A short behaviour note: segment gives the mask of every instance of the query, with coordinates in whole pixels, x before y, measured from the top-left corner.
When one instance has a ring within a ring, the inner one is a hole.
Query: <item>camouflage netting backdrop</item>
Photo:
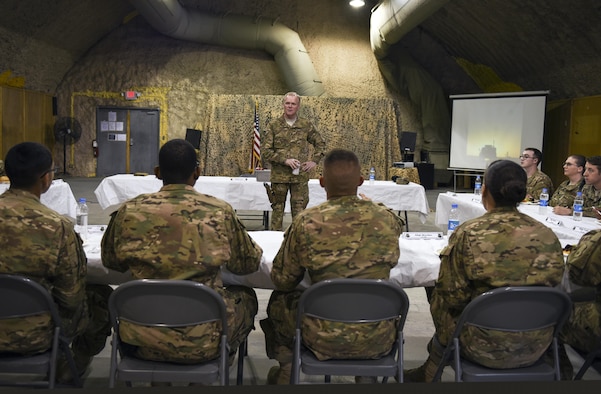
[[[393,161],[399,161],[400,157],[398,134],[398,112],[392,100],[385,98],[375,98],[359,99],[337,98],[303,97],[299,115],[312,121],[326,141],[327,150],[338,148],[348,149],[356,153],[361,163],[363,172],[366,179],[371,165],[376,169],[376,179],[383,180],[391,179],[388,173]],[[258,109],[259,120],[261,131],[273,119],[283,113],[282,96],[214,95],[209,98],[209,118],[203,131],[199,156],[203,175],[238,176],[249,172],[249,166],[252,143],[255,102]],[[311,177],[318,177],[321,171],[321,164]]]

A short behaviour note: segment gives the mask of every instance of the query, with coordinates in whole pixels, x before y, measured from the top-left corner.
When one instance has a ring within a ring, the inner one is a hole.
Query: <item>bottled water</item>
[[[583,212],[583,201],[582,192],[578,191],[577,194],[573,204],[573,220],[577,221],[581,221],[582,220]]]
[[[548,214],[547,213],[547,208],[548,204],[549,196],[547,188],[543,188],[543,189],[540,195],[539,202],[539,214],[544,215]]]
[[[80,198],[76,210],[76,216],[75,231],[79,233],[81,238],[84,240],[87,238],[88,230],[88,214],[89,210],[85,198]]]
[[[369,184],[372,185],[374,184],[375,180],[375,171],[374,167],[371,167],[369,173]]]
[[[449,237],[459,224],[459,212],[458,205],[456,204],[452,204],[451,209],[449,213],[448,220],[447,234]]]
[[[479,174],[476,178],[475,182],[474,193],[476,195],[480,195],[481,193],[481,185],[482,187],[481,177]]]

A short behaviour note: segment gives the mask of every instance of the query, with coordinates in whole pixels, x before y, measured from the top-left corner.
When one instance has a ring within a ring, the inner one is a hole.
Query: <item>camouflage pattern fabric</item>
[[[272,231],[281,231],[283,227],[283,221],[284,211],[288,190],[290,190],[290,202],[291,212],[293,219],[300,212],[306,208],[309,200],[309,192],[308,183],[276,183],[272,185],[273,199],[272,204],[271,225],[270,227]]]
[[[439,277],[432,295],[431,312],[439,341],[444,347],[449,342],[459,316],[470,301],[487,290],[507,286],[539,285],[555,286],[561,282],[564,265],[561,246],[553,231],[537,221],[511,207],[500,207],[492,210],[459,226],[450,237],[448,245],[441,253],[441,263]],[[466,357],[491,368],[505,368],[531,364],[538,359],[550,343],[552,332],[542,330],[519,334],[479,329],[470,326],[461,336],[462,343],[472,343],[471,347],[464,348]]]
[[[542,192],[543,188],[547,188],[550,197],[552,195],[554,190],[552,182],[550,178],[544,173],[537,169],[537,171],[531,176],[527,178],[527,193],[533,198],[537,200]]]
[[[214,197],[198,193],[191,185],[164,185],[158,193],[142,195],[124,203],[112,217],[102,241],[102,261],[106,267],[122,272],[129,269],[135,279],[149,278],[160,279],[188,279],[210,286],[224,297],[228,315],[228,340],[234,352],[253,327],[254,318],[258,309],[256,295],[252,289],[233,286],[224,289],[220,272],[222,265],[235,274],[242,275],[254,272],[258,269],[263,250],[253,241],[229,204]],[[191,345],[204,346],[204,340],[214,328],[206,324],[198,327],[190,327],[166,333],[159,330],[150,336],[146,328],[140,327],[138,332],[126,334],[135,339],[135,345],[142,347],[139,354],[154,359],[168,346],[172,350],[164,354],[164,360],[180,362],[203,361],[203,351],[194,349]],[[163,338],[158,350],[155,338]],[[172,341],[165,340],[169,335]]]
[[[0,176],[4,176],[6,175],[5,171],[4,164],[3,160],[0,160]]]
[[[551,197],[549,201],[549,206],[560,206],[565,207],[572,208],[574,200],[578,191],[581,191],[582,184],[580,182],[571,186],[568,179],[560,184]]]
[[[42,204],[36,196],[26,191],[11,188],[0,196],[0,273],[26,276],[39,283],[49,290],[57,305],[65,334],[70,337],[81,334],[88,324],[88,314],[85,279],[87,271],[87,262],[81,240],[74,230],[73,225],[69,220]],[[0,351],[13,351],[21,353],[44,351],[49,347],[50,332],[44,336],[43,331],[49,327],[49,316],[32,316],[10,322],[2,322],[0,332]]]
[[[303,195],[303,190],[292,186],[296,184],[302,184],[306,185],[310,177],[310,172],[300,171],[299,175],[293,175],[290,167],[284,164],[286,159],[295,158],[302,162],[311,161],[319,163],[325,154],[325,141],[312,124],[307,120],[299,117],[292,126],[288,125],[283,115],[268,124],[264,130],[261,138],[262,148],[261,152],[264,163],[269,163],[271,170],[271,180],[273,191],[272,211],[271,230],[282,230],[281,218],[283,218],[284,205],[286,200],[286,194],[290,189],[291,201],[296,202],[292,208],[292,216],[295,217],[298,212],[306,207],[308,200],[308,191]],[[286,186],[285,190],[282,184]]]
[[[567,260],[569,279],[575,284],[582,286],[593,286],[597,288],[595,301],[574,303],[574,307],[569,320],[562,330],[561,337],[564,342],[581,351],[589,352],[599,347],[601,335],[601,230],[592,230],[583,236],[579,242],[573,249]]]
[[[265,332],[268,357],[274,358],[282,363],[290,362],[292,358],[292,346],[298,301],[302,291],[295,290],[307,271],[313,283],[328,279],[343,278],[388,279],[391,268],[397,264],[400,253],[398,240],[404,224],[398,216],[383,205],[361,199],[355,196],[346,196],[329,200],[319,205],[305,210],[298,215],[286,232],[283,243],[274,260],[271,277],[277,290],[273,292],[268,305],[268,318],[260,322]],[[376,327],[365,325],[346,325],[343,329],[336,323],[326,321],[304,322],[315,328],[305,339],[314,352],[325,358],[333,356],[332,347],[343,344],[349,348],[349,358],[362,353],[383,354],[390,350],[389,344],[381,340],[395,333],[384,333],[388,329],[393,332],[396,322],[389,322]],[[380,333],[375,336],[373,329]],[[358,339],[367,339],[365,343]]]
[[[588,184],[583,187],[582,191],[583,201],[583,215],[586,217],[597,217],[591,207],[601,208],[601,190],[596,190],[593,185],[588,185]]]

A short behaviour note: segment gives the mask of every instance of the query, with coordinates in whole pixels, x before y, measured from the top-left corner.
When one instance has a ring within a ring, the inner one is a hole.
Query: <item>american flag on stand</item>
[[[260,148],[261,142],[259,124],[259,118],[257,110],[259,104],[255,102],[254,120],[253,127],[253,135],[252,148],[250,156],[249,167],[249,173],[254,173],[255,169],[261,168],[261,153]]]

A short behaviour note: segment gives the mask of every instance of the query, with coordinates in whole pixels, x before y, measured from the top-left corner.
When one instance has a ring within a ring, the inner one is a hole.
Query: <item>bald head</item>
[[[353,195],[357,195],[357,189],[363,182],[360,165],[357,157],[353,152],[340,149],[336,149],[329,152],[326,156],[324,161],[323,174],[320,178],[320,185],[325,188],[328,199],[345,196]]]

